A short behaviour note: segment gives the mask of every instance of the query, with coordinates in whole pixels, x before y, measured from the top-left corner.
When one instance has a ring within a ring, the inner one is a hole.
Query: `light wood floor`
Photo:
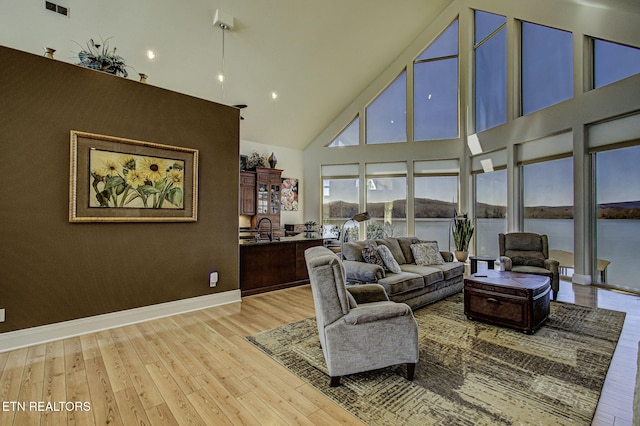
[[[245,341],[245,336],[315,315],[309,285],[244,298],[241,302],[39,345],[0,354],[0,426],[57,424],[80,425],[134,425],[303,424],[362,424],[357,419]],[[594,421],[595,425],[631,425],[633,392],[640,334],[640,298],[563,282],[560,294],[561,300],[628,311],[623,332],[611,366]],[[91,411],[30,411],[29,401],[76,401],[89,403]],[[26,403],[25,409],[9,405],[13,401]]]

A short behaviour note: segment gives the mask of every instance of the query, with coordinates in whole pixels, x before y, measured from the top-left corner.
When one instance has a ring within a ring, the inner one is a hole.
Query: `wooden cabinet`
[[[245,215],[252,216],[256,214],[256,173],[248,171],[240,171],[240,203],[239,207],[240,215]]]
[[[273,230],[279,232],[280,228],[280,205],[281,201],[280,197],[281,177],[282,170],[276,169],[256,167],[255,198],[256,212],[252,219],[252,227],[256,228],[261,219],[266,217],[271,220],[273,226]],[[269,227],[268,221],[261,222],[261,231],[267,232]]]
[[[308,248],[324,244],[322,239],[301,239],[290,241],[283,241],[268,243],[240,244],[240,287],[242,296],[260,293],[309,283],[308,274],[304,257],[304,251]]]

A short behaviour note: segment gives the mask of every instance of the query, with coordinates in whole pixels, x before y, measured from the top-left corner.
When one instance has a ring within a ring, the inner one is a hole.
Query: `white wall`
[[[303,155],[302,151],[294,149],[260,143],[250,141],[240,140],[240,154],[247,155],[254,151],[260,154],[268,157],[273,152],[278,160],[276,168],[283,170],[282,175],[283,178],[295,178],[299,179],[298,187],[299,187],[299,211],[285,211],[281,212],[281,224],[300,224],[305,222],[304,207],[305,192],[303,189],[304,178],[303,177]],[[310,217],[319,223],[318,218]]]
[[[113,37],[109,42],[110,47],[117,47],[117,52],[125,58],[127,65],[131,65],[129,78],[138,80],[137,72],[149,75],[149,84],[210,100],[217,100],[220,89],[214,77],[218,67],[219,57],[217,50],[207,51],[207,46],[218,46],[220,34],[214,31],[212,20],[216,5],[209,0],[190,0],[187,6],[180,2],[168,0],[120,0],[100,1],[52,0],[55,4],[71,8],[70,18],[44,9],[44,0],[31,0],[17,1],[3,0],[0,4],[0,44],[35,54],[44,54],[43,47],[56,48],[55,59],[72,63],[78,63],[77,53],[92,37],[97,44],[103,38]],[[155,50],[157,57],[151,61],[145,56],[148,49]],[[202,46],[201,54],[194,59],[194,49],[184,46]],[[176,31],[175,28],[189,28],[189,31]]]

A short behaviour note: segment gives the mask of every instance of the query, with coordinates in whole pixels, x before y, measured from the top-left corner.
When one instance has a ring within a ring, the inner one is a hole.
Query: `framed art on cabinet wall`
[[[198,177],[198,150],[194,149],[153,143],[71,130],[69,210],[69,222],[197,222]]]
[[[298,179],[294,178],[281,178],[281,211],[298,211]]]

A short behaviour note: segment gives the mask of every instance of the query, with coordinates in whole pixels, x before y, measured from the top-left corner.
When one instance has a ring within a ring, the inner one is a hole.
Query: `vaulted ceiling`
[[[285,0],[262,2],[240,0],[221,4],[219,8],[235,17],[235,28],[225,34],[225,73],[224,102],[228,104],[248,104],[242,112],[241,139],[303,149],[378,75],[405,49],[452,0],[407,0],[391,3],[386,0],[331,0],[315,1]],[[275,101],[270,95],[274,90],[278,96]]]
[[[40,54],[44,45],[57,48],[56,59],[76,63],[78,47],[92,37],[114,37],[111,42],[132,66],[134,79],[137,71],[149,74],[149,84],[229,105],[244,104],[249,106],[242,111],[241,140],[304,149],[428,27],[454,0],[271,0],[191,0],[187,3],[164,0],[112,0],[108,2],[97,0],[51,0],[72,9],[69,18],[44,10],[42,2],[3,2],[0,15],[0,44]],[[551,17],[565,4],[596,10],[614,8],[640,17],[640,0],[557,0],[548,11]],[[223,31],[212,24],[216,9],[234,17],[234,29],[224,32],[224,69],[226,77],[224,87],[215,79],[222,67]],[[152,62],[145,58],[146,49],[154,49],[158,56]],[[486,0],[487,7],[505,5],[500,0]],[[473,2],[477,8],[485,3]],[[272,91],[279,95],[274,101]]]

